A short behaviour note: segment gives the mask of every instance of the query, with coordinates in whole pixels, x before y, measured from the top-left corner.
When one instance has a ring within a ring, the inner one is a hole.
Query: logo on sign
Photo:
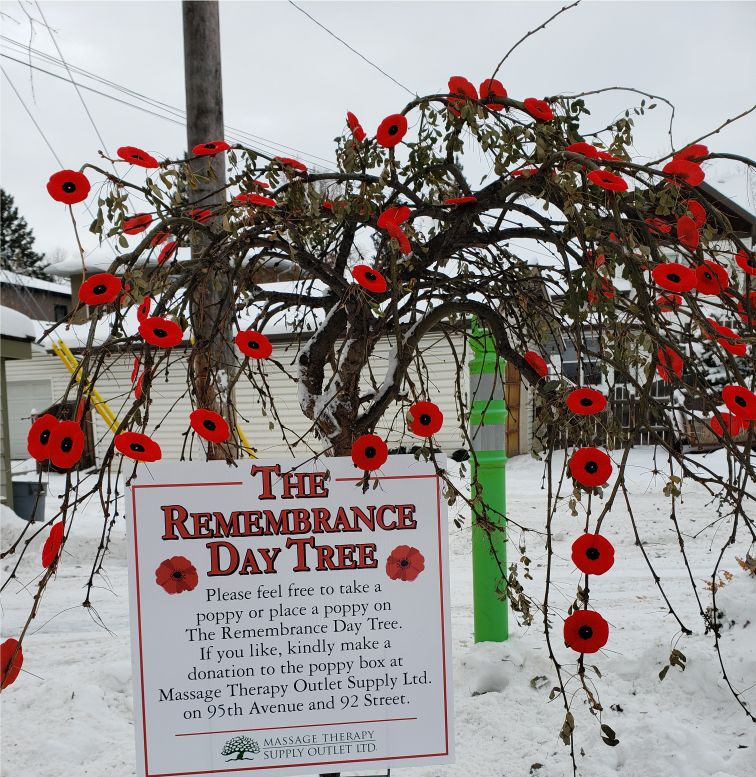
[[[246,753],[259,753],[260,750],[258,742],[248,737],[240,736],[231,739],[226,742],[221,752],[223,756],[233,755],[233,758],[227,758],[226,761],[239,760],[253,760],[253,757],[247,757]]]

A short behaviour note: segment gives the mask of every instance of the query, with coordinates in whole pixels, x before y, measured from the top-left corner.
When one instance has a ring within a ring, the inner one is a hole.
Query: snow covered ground
[[[599,721],[589,713],[576,679],[569,682],[568,691],[576,694],[573,709],[579,773],[588,777],[623,775],[630,777],[742,777],[755,772],[756,730],[730,694],[721,676],[711,636],[705,636],[662,490],[666,481],[652,475],[652,450],[641,448],[632,451],[628,473],[633,507],[647,551],[678,614],[694,634],[683,638],[668,611],[634,542],[626,511],[618,506],[608,517],[602,530],[616,545],[615,568],[591,582],[591,604],[609,620],[611,628],[608,646],[585,662],[601,671],[588,670],[589,681],[604,708],[602,721],[615,730],[620,744],[609,748],[600,738]],[[80,607],[91,559],[103,526],[99,505],[93,502],[78,515],[60,567],[24,645],[24,672],[2,695],[2,769],[5,777],[56,777],[78,775],[125,777],[135,775],[125,531],[120,519],[90,612]],[[571,774],[568,748],[558,739],[565,713],[560,699],[548,700],[556,679],[546,650],[540,616],[526,629],[511,616],[511,639],[506,643],[473,645],[469,522],[460,531],[451,526],[451,548],[457,763],[452,766],[396,770],[408,777],[560,777]],[[744,531],[741,540],[725,554],[718,604],[725,614],[722,648],[727,674],[753,711],[756,707],[756,578],[741,570],[735,559],[749,551]],[[717,516],[702,489],[685,482],[679,515],[695,583],[706,608],[710,602],[706,584],[729,527],[712,523]],[[542,464],[523,455],[508,463],[508,512],[515,521],[537,530],[543,527],[545,494],[541,488]],[[564,508],[555,519],[555,567],[551,602],[564,614],[573,599],[579,576],[570,559],[570,544],[583,525]],[[44,532],[32,542],[31,553],[2,598],[2,637],[15,636],[32,603]],[[545,550],[537,534],[525,537],[533,581],[520,580],[537,600],[542,598]],[[555,623],[553,644],[567,677],[574,673],[576,656],[561,641],[561,623]],[[8,510],[2,513],[2,548],[6,547],[24,523]],[[688,657],[685,672],[673,666],[662,683],[658,675],[675,646]],[[52,515],[63,484],[62,476],[51,476],[47,510]],[[706,456],[705,463],[723,472],[725,459],[720,451]],[[3,576],[11,569],[11,557],[3,562]],[[520,555],[510,544],[510,560]]]

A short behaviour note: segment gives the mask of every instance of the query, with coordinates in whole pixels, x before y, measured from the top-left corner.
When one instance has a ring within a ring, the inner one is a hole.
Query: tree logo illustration
[[[257,741],[245,736],[239,736],[228,740],[223,747],[221,754],[225,756],[234,755],[234,758],[226,758],[227,762],[233,760],[253,760],[252,757],[246,757],[245,753],[259,753],[260,749]]]

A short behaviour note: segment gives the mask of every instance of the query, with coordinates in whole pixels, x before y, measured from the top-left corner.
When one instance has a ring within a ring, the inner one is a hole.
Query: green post
[[[504,395],[504,372],[505,362],[497,357],[492,337],[475,322],[470,341],[474,356],[470,366],[470,392],[471,396],[470,435],[473,444],[472,469],[473,499],[480,495],[487,510],[477,503],[474,512],[472,534],[473,588],[474,604],[474,642],[493,641],[500,642],[508,639],[508,608],[505,593],[506,572],[505,499],[505,478],[506,458],[505,445],[507,412]],[[492,527],[492,532],[478,525],[480,518]]]

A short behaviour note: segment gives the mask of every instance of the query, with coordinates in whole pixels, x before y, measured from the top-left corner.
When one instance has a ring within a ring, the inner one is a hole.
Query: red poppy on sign
[[[572,478],[584,487],[591,488],[605,485],[612,473],[613,469],[611,461],[608,454],[594,447],[586,447],[577,450],[573,453],[569,461],[569,469]]]
[[[374,470],[382,466],[386,462],[388,455],[388,449],[385,442],[378,436],[374,434],[365,434],[356,439],[352,446],[351,454],[354,465],[361,470],[370,471]]]
[[[507,91],[500,81],[496,79],[486,79],[480,85],[479,91],[481,101],[485,101],[492,98],[505,98],[508,96]],[[486,108],[493,111],[500,111],[504,110],[506,106],[499,104],[485,102]]]
[[[16,679],[21,670],[23,663],[23,654],[22,649],[18,641],[12,638],[8,638],[0,646],[0,690],[4,689],[13,683]]]
[[[70,170],[64,170],[52,175],[47,184],[47,191],[54,200],[70,205],[84,201],[87,197],[91,188],[90,184],[86,176],[81,172]]]
[[[222,140],[218,140],[196,145],[192,150],[193,156],[213,155],[230,150],[230,145]]]
[[[401,114],[392,114],[384,119],[378,127],[376,134],[376,139],[378,144],[386,148],[393,148],[402,140],[408,129],[408,123],[406,117]]]
[[[722,398],[725,404],[734,415],[742,420],[751,421],[756,420],[756,394],[745,387],[731,384],[724,387],[722,391]]]
[[[668,346],[665,346],[657,350],[658,363],[655,370],[663,382],[673,382],[673,376],[680,379],[683,371],[684,363],[682,358],[675,350]]]
[[[297,171],[303,173],[307,173],[308,169],[306,165],[299,161],[295,159],[281,156],[277,156],[273,158],[284,166],[292,168]]]
[[[432,402],[426,401],[420,401],[413,404],[409,409],[409,414],[412,419],[410,427],[410,431],[418,436],[429,437],[436,433],[442,428],[443,422],[443,414],[438,406]]]
[[[72,469],[79,461],[83,453],[85,442],[84,434],[80,426],[76,421],[66,420],[58,423],[51,432],[49,447],[49,458],[54,467],[61,469]]]
[[[218,413],[214,411],[206,409],[195,409],[190,415],[190,424],[193,430],[201,437],[213,443],[222,443],[228,440],[230,435],[230,430],[227,421]]]
[[[523,103],[525,110],[535,119],[543,121],[550,121],[554,119],[554,114],[550,106],[545,101],[535,98],[529,97],[524,100]]]
[[[700,240],[699,230],[692,218],[686,215],[677,218],[677,233],[678,241],[689,250],[693,251],[698,247]]]
[[[670,262],[661,263],[652,269],[651,274],[656,284],[669,291],[678,293],[692,290],[696,285],[697,280],[695,272],[680,263]]]
[[[125,234],[135,235],[145,231],[152,221],[152,215],[145,213],[136,214],[124,220],[122,224],[122,229]]]
[[[365,265],[356,265],[352,270],[352,274],[355,281],[361,286],[367,290],[374,293],[384,293],[387,289],[387,282],[384,276],[380,272],[369,266]]]
[[[143,462],[154,462],[160,460],[162,456],[160,445],[147,435],[142,433],[127,431],[118,434],[114,439],[115,448],[123,455],[132,459]]]
[[[608,640],[609,630],[608,623],[598,612],[587,610],[576,610],[565,621],[563,630],[564,640],[567,646],[579,653],[594,653],[601,649]]]
[[[587,416],[602,412],[606,408],[607,400],[605,396],[600,392],[594,389],[584,387],[572,390],[566,399],[567,407],[574,413]]]
[[[29,430],[27,437],[27,449],[30,455],[36,460],[41,462],[50,458],[50,443],[53,430],[57,426],[59,422],[57,418],[50,414],[44,414],[36,419]]]
[[[756,275],[756,254],[750,253],[744,249],[740,249],[737,253],[735,258],[738,266],[750,275]]]
[[[149,317],[140,323],[138,329],[139,333],[145,341],[155,346],[162,348],[170,348],[179,344],[183,339],[183,330],[175,321],[160,317]]]
[[[386,564],[386,573],[390,579],[408,582],[414,581],[425,568],[425,559],[419,550],[411,546],[401,545],[395,548],[388,557]]]
[[[147,152],[137,147],[127,146],[117,148],[117,154],[121,159],[134,165],[149,169],[159,168],[159,163],[156,158],[151,155]]]
[[[539,376],[541,378],[545,378],[548,373],[548,366],[545,360],[537,353],[533,351],[528,351],[524,354],[523,358]]]
[[[627,191],[628,185],[624,179],[608,170],[592,170],[587,174],[587,178],[596,185],[606,190],[616,192],[622,192]]]
[[[160,586],[169,594],[176,594],[191,591],[197,586],[199,580],[197,570],[189,560],[182,556],[174,556],[162,562],[155,571],[156,583]]]
[[[53,525],[42,549],[42,566],[46,569],[50,567],[56,559],[62,542],[64,531],[64,524],[62,520]]]
[[[601,575],[605,573],[614,565],[614,548],[611,542],[600,534],[589,534],[585,533],[573,542],[571,554],[573,562],[577,568],[585,574],[596,575]]]
[[[254,330],[243,330],[238,332],[235,338],[235,342],[238,349],[245,355],[254,359],[266,359],[270,357],[272,353],[272,345],[269,339],[263,334]]]
[[[693,187],[697,186],[705,180],[705,173],[699,165],[693,162],[680,158],[676,158],[665,165],[662,171],[674,177],[672,178],[681,180]]]
[[[347,112],[346,116],[347,124],[357,142],[363,142],[366,138],[366,134],[355,114],[351,112]]]
[[[709,295],[721,295],[724,290],[729,286],[729,277],[725,268],[713,261],[705,260],[702,264],[697,267],[695,271],[697,280],[696,285],[697,290],[702,294]]]
[[[112,303],[120,295],[122,288],[122,280],[116,276],[109,273],[98,273],[89,277],[80,287],[78,296],[81,303],[93,306]]]

